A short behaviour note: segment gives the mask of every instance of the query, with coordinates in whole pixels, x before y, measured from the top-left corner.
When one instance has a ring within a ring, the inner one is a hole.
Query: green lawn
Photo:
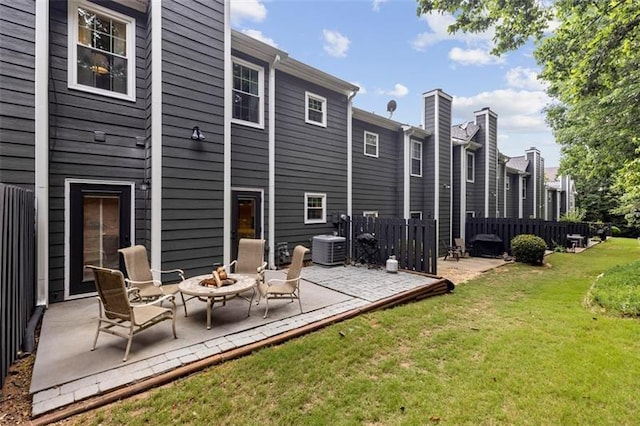
[[[636,240],[612,239],[582,253],[555,253],[546,258],[546,266],[506,265],[458,287],[454,294],[433,298],[384,311],[367,314],[295,340],[216,367],[147,394],[144,398],[131,399],[73,419],[76,424],[320,424],[536,424],[637,424],[640,420],[640,324],[637,320],[606,316],[584,307],[584,298],[597,275],[616,265],[640,259],[640,246]]]

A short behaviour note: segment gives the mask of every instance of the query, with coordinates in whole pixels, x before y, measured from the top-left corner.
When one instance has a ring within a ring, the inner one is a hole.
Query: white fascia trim
[[[506,163],[503,163],[503,215],[502,217],[506,218],[507,216],[507,170]]]
[[[538,154],[534,151],[533,173],[532,186],[533,190],[532,199],[532,203],[533,217],[534,219],[538,217],[538,213],[539,201],[537,198],[537,193],[538,167]]]
[[[347,101],[347,216],[351,217],[353,212],[353,139],[352,135],[353,129],[353,99],[358,92],[352,92],[352,94],[348,96]]]
[[[489,218],[489,189],[490,179],[489,172],[490,160],[489,139],[490,135],[489,122],[489,116],[488,112],[485,116],[485,210],[484,214],[485,218]]]
[[[411,165],[410,156],[410,137],[409,126],[405,127],[403,125],[404,137],[404,166],[403,193],[403,213],[404,219],[410,219],[410,169]]]
[[[151,206],[151,269],[162,270],[162,149],[163,136],[162,129],[162,9],[162,1],[154,0],[151,6],[151,54],[152,62],[151,67],[152,71],[151,92]]]
[[[64,227],[65,231],[64,236],[64,300],[72,300],[98,294],[95,292],[78,294],[80,295],[70,296],[70,271],[71,267],[70,252],[70,234],[71,230],[70,213],[70,193],[71,185],[77,184],[100,185],[107,185],[130,186],[130,221],[129,225],[130,231],[130,240],[132,245],[135,244],[135,182],[127,181],[100,180],[92,179],[84,179],[66,178],[64,184],[64,191],[65,195],[64,202],[65,207],[64,212]]]
[[[433,89],[432,91],[426,92],[422,94],[423,99],[432,96],[440,96],[447,100],[452,101],[453,97],[447,94],[440,89]],[[423,116],[424,118],[424,113]]]
[[[460,155],[461,159],[460,164],[460,175],[461,179],[460,198],[460,234],[461,238],[466,238],[466,188],[467,184],[466,179],[464,175],[465,171],[466,149],[462,146],[460,146]]]
[[[276,126],[275,119],[275,101],[276,81],[275,74],[277,65],[280,60],[280,56],[276,54],[271,64],[269,71],[269,118],[268,122],[269,130],[268,153],[268,192],[269,196],[268,211],[268,262],[269,268],[275,268],[275,150]]]
[[[434,103],[434,143],[435,141],[434,150],[434,194],[434,218],[437,222],[436,231],[436,241],[439,241],[440,215],[440,210],[439,206],[440,198],[440,158],[439,160],[440,143],[439,136],[440,138],[439,121],[439,110],[440,100],[439,96],[440,92],[438,90],[435,94]]]
[[[37,269],[36,304],[48,306],[49,280],[49,146],[48,78],[49,66],[49,1],[35,1],[35,18],[37,31],[35,31],[35,82],[34,89],[36,101],[34,110],[35,128],[35,204],[37,245],[36,249]]]
[[[223,154],[224,156],[223,162],[224,166],[223,181],[223,203],[224,207],[223,218],[223,264],[229,264],[231,260],[231,140],[232,102],[232,85],[233,73],[231,49],[231,30],[230,17],[231,11],[230,0],[224,0],[224,134],[223,138],[224,142]]]

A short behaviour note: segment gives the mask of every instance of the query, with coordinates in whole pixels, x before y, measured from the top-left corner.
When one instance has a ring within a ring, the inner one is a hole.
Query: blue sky
[[[398,106],[392,118],[404,123],[420,125],[421,94],[439,87],[453,97],[453,124],[474,120],[473,112],[487,106],[498,114],[498,143],[500,151],[509,156],[523,155],[525,150],[535,145],[541,152],[547,167],[558,165],[560,153],[550,130],[545,123],[542,110],[550,101],[536,75],[539,70],[532,56],[532,44],[498,58],[490,55],[492,33],[448,35],[446,28],[453,18],[445,15],[416,16],[417,2],[409,0],[231,0],[232,27],[284,50],[292,57],[344,80],[357,84],[362,88],[353,101],[356,107],[385,116],[387,101],[394,99]]]

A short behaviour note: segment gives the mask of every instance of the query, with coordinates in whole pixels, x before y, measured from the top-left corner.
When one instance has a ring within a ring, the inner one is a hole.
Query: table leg
[[[208,298],[207,305],[207,330],[211,329],[211,315],[212,307],[214,302],[214,298],[212,297],[210,298]]]

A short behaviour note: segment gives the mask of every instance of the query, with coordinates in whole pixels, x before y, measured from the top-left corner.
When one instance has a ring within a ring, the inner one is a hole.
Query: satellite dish
[[[389,118],[391,118],[393,114],[397,107],[397,104],[395,100],[390,100],[387,105],[387,112],[389,112]]]

